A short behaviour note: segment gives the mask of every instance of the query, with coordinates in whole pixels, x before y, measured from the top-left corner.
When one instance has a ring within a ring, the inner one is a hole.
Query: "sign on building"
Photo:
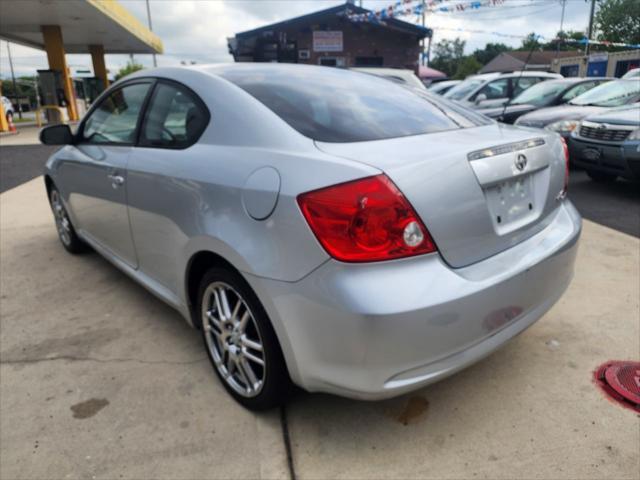
[[[313,48],[314,52],[343,52],[343,31],[313,31]]]

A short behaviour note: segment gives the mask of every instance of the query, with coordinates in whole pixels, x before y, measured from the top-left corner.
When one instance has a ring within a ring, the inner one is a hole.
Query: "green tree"
[[[130,74],[140,70],[144,69],[143,65],[139,64],[132,60],[128,62],[125,66],[119,69],[115,76],[115,80],[118,80]]]
[[[543,45],[543,50],[554,50],[558,49],[561,51],[580,51],[584,50],[584,46],[580,44],[571,42],[565,42],[562,40],[583,40],[586,36],[585,32],[581,31],[567,30],[569,31],[559,31],[556,35],[557,38]]]
[[[459,63],[464,56],[464,50],[466,42],[459,38],[452,40],[442,40],[434,45],[433,60],[430,64],[430,66],[445,73],[451,77],[456,73]]]
[[[637,0],[602,0],[599,3],[597,12],[594,19],[594,25],[597,32],[597,40],[603,40],[633,44],[640,44],[640,2]]]
[[[527,35],[522,41],[522,44],[520,50],[528,51],[542,48],[543,44],[539,42],[538,35],[533,32]]]
[[[31,106],[35,106],[37,102],[35,82],[36,82],[36,76],[20,76],[16,78],[16,92],[14,89],[13,81],[9,78],[5,78],[2,82],[2,94],[10,99],[14,99],[17,97],[27,97]]]
[[[478,61],[474,55],[470,55],[463,58],[458,64],[458,66],[454,75],[454,79],[465,79],[468,75],[476,74],[483,65]]]
[[[477,49],[473,52],[473,56],[480,64],[485,65],[488,63],[501,53],[512,50],[510,47],[502,43],[487,43],[483,49]]]

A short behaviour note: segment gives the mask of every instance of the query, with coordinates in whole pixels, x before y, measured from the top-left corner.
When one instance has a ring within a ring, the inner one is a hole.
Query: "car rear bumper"
[[[631,179],[640,179],[640,141],[627,141],[620,145],[615,145],[588,141],[573,137],[572,136],[569,143],[571,164],[590,170],[598,171],[620,176]],[[594,153],[590,156],[588,153]]]
[[[436,254],[396,261],[357,265],[329,261],[298,282],[288,283],[247,276],[263,303],[277,331],[293,381],[308,390],[328,392],[354,398],[375,400],[395,396],[441,379],[479,360],[534,323],[556,302],[570,283],[581,226],[579,214],[566,200],[553,214],[554,218],[543,231],[505,251],[468,267],[453,270]]]

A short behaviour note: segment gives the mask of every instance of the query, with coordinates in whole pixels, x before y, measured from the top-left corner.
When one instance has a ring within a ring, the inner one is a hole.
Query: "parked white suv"
[[[3,96],[1,98],[2,105],[5,115],[7,119],[8,120],[13,118],[14,110],[13,106],[9,99],[7,97]]]
[[[498,72],[471,76],[447,92],[444,97],[461,103],[468,107],[479,108],[489,108],[503,105],[508,101],[535,84],[546,80],[564,78],[561,74],[536,71],[526,71],[524,72],[502,73]]]

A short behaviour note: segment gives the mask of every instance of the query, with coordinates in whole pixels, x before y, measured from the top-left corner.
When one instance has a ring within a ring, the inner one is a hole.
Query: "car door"
[[[543,78],[539,77],[516,77],[511,79],[512,87],[511,91],[510,98],[514,98],[516,97],[525,90],[543,80]]]
[[[149,101],[140,131],[138,144],[128,164],[128,200],[132,234],[136,246],[140,271],[147,275],[172,292],[177,293],[183,272],[178,270],[177,263],[188,241],[193,234],[202,230],[197,212],[208,208],[199,189],[199,180],[216,167],[210,146],[203,146],[196,143],[209,122],[210,116],[208,109],[194,92],[181,84],[164,80],[158,80]],[[202,162],[202,158],[210,158],[210,163]]]
[[[67,150],[57,176],[61,179],[77,229],[83,235],[111,252],[133,268],[137,266],[136,254],[130,230],[127,202],[127,164],[136,140],[141,112],[152,83],[149,79],[130,83],[112,91],[91,110],[79,129],[75,145]]]
[[[478,108],[488,108],[500,106],[508,100],[510,87],[509,78],[499,78],[488,83],[478,91],[473,99]]]

